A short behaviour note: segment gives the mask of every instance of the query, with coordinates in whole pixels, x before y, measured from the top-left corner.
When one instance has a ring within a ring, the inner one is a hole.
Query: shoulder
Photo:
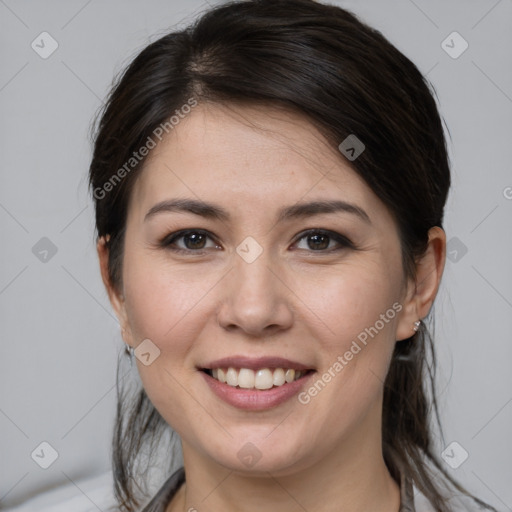
[[[115,512],[119,510],[115,497],[112,471],[110,470],[99,475],[74,481],[40,493],[35,496],[12,508],[2,509],[6,512],[64,512],[96,512],[100,510],[104,512]],[[141,512],[165,512],[166,507],[185,479],[184,469],[179,467],[165,482],[148,504],[143,508]]]
[[[106,512],[117,510],[116,502],[113,491],[113,478],[111,470],[104,473],[70,483],[42,492],[19,505],[5,510],[5,512],[32,512],[36,510],[39,512],[96,512],[100,509]]]

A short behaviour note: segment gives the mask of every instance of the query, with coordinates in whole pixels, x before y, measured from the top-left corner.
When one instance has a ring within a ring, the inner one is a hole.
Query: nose
[[[293,311],[291,300],[293,294],[284,281],[284,277],[277,267],[270,262],[264,251],[256,260],[250,263],[235,255],[234,268],[227,274],[217,315],[219,325],[228,331],[234,332],[238,330],[251,337],[261,338],[273,335],[290,328],[293,323]]]

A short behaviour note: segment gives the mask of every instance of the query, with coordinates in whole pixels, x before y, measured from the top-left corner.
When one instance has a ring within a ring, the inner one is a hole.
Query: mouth
[[[227,366],[228,367],[201,368],[200,370],[219,382],[238,389],[255,390],[263,391],[281,387],[294,382],[314,372],[314,369],[301,369],[281,367],[271,368],[265,367],[254,369],[250,368]]]
[[[288,402],[304,388],[317,372],[313,367],[294,361],[280,357],[261,357],[233,356],[220,359],[196,366],[198,373],[202,376],[206,385],[215,396],[231,406],[241,410],[258,412],[272,409]]]

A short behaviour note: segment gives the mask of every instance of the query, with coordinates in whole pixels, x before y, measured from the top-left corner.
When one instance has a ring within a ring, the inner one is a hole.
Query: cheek
[[[124,268],[125,272],[124,286],[128,321],[136,344],[148,338],[160,349],[160,354],[148,367],[136,360],[139,375],[146,393],[150,400],[167,422],[180,430],[180,418],[184,418],[191,414],[200,414],[200,410],[194,411],[195,403],[183,390],[182,384],[187,383],[195,370],[186,363],[189,354],[200,335],[208,316],[204,308],[206,295],[215,283],[215,278],[191,272],[181,272],[161,261],[135,251],[126,255]]]
[[[126,256],[125,267],[125,292],[128,318],[137,343],[146,337],[152,340],[163,349],[171,343],[174,350],[179,348],[181,340],[190,339],[190,335],[184,336],[184,330],[192,333],[200,328],[200,322],[196,321],[201,309],[197,307],[220,278],[213,272],[203,273],[179,270],[165,262],[134,253]]]
[[[388,268],[388,272],[355,266],[342,274],[318,281],[317,286],[312,287],[302,281],[304,288],[300,293],[308,298],[307,305],[318,317],[318,327],[313,336],[319,345],[319,351],[322,355],[322,367],[316,379],[303,397],[303,403],[307,401],[320,417],[325,417],[324,408],[328,408],[331,425],[348,425],[364,415],[372,403],[379,399],[394,347],[397,316],[402,307],[398,300],[398,291],[392,268]]]
[[[360,339],[364,340],[365,333],[370,329],[374,333],[372,327],[376,327],[379,332],[384,337],[392,332],[395,326],[396,310],[393,306],[399,296],[398,290],[391,268],[386,272],[380,267],[358,266],[354,265],[331,273],[326,272],[318,278],[303,277],[295,281],[297,295],[304,298],[305,311],[309,309],[311,318],[322,328],[325,334],[319,337],[330,354],[333,350],[340,351],[348,349],[352,341],[360,335]]]

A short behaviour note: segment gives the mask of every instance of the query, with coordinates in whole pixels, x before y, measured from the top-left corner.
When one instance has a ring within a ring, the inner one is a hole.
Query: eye
[[[161,246],[169,250],[180,253],[201,253],[207,249],[221,249],[221,247],[208,232],[198,229],[190,229],[176,232],[166,236],[160,243]],[[355,248],[352,242],[344,236],[336,232],[320,229],[312,229],[300,234],[294,245],[296,249],[305,250],[312,252],[319,252],[328,253],[348,248]]]
[[[309,250],[315,252],[333,252],[347,247],[354,248],[353,243],[346,237],[338,233],[332,231],[320,229],[312,229],[299,235],[297,248],[303,250]],[[302,240],[306,240],[302,247],[299,246]],[[336,243],[339,246],[336,248]]]
[[[200,252],[206,249],[213,248],[220,249],[220,247],[206,231],[195,229],[191,229],[189,230],[183,230],[166,236],[160,243],[161,246],[176,252]],[[207,246],[208,239],[212,241],[211,245]]]

